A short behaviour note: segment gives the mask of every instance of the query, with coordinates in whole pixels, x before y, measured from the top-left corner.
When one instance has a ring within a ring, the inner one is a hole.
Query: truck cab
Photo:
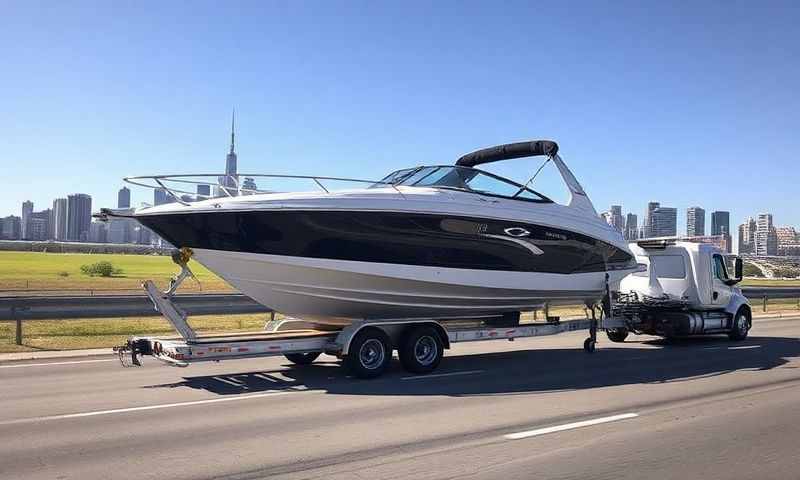
[[[714,333],[728,333],[731,338],[744,339],[751,325],[751,310],[748,302],[737,285],[742,278],[742,262],[740,258],[727,255],[714,245],[678,241],[667,239],[649,239],[628,245],[641,269],[622,280],[619,289],[616,313],[624,316],[629,330],[669,337]]]

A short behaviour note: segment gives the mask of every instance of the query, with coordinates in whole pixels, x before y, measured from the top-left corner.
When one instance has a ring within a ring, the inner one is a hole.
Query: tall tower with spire
[[[226,158],[226,168],[225,172],[227,176],[231,177],[235,177],[237,174],[237,156],[235,152],[235,109],[232,113],[231,134],[230,150]]]
[[[238,191],[237,156],[235,152],[235,108],[232,113],[231,134],[230,150],[226,157],[225,175],[218,178],[219,185],[216,196],[233,196],[237,195]]]

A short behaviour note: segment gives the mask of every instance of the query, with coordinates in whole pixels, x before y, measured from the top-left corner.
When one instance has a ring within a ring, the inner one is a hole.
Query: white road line
[[[739,350],[750,349],[761,348],[761,345],[751,345],[747,346],[742,346],[728,347],[728,350]]]
[[[242,401],[267,397],[301,393],[306,392],[310,393],[321,391],[319,390],[308,390],[304,388],[297,388],[291,387],[290,390],[272,391],[235,397],[229,397],[174,403],[152,405],[135,407],[67,414],[36,417],[0,421],[0,426],[29,423],[34,423],[47,421],[88,417],[133,412],[163,409],[181,407],[228,402]]]
[[[438,374],[418,375],[405,377],[401,377],[401,380],[416,380],[432,378],[438,378],[452,376],[466,375],[482,373],[485,371],[483,370],[472,370],[470,371],[461,371]]]
[[[113,359],[83,360],[77,361],[66,361],[58,362],[38,363],[22,364],[6,365],[0,365],[0,369],[5,368],[14,368],[33,367],[42,366],[65,365],[89,363],[113,362],[120,361],[115,358]]]
[[[573,429],[596,425],[611,422],[638,417],[637,413],[627,413],[617,415],[561,425],[514,433],[504,435],[505,439],[516,440],[552,433]]]
[[[213,379],[226,384],[239,388],[247,389],[247,386],[240,382],[234,379],[228,379],[222,378],[218,376],[214,376]]]

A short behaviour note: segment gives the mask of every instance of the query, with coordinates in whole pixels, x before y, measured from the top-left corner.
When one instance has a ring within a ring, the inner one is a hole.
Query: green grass
[[[148,279],[154,280],[161,288],[166,288],[171,276],[179,271],[179,267],[172,262],[170,257],[151,255],[50,253],[32,252],[4,252],[0,253],[0,292],[19,291],[59,291],[66,293],[82,290],[141,290],[141,282]],[[200,285],[190,279],[183,282],[180,291],[232,291],[231,287],[221,279],[195,261],[190,261],[190,267],[200,281]],[[95,263],[103,260],[110,261],[115,267],[122,269],[122,274],[112,277],[93,277],[83,274],[80,270],[81,265]]]
[[[775,287],[800,287],[800,279],[787,280],[773,279],[744,279],[741,284],[742,286]]]
[[[15,324],[11,322],[0,322],[0,353],[42,350],[65,350],[110,347],[124,343],[128,337],[136,335],[161,336],[177,335],[167,321],[160,317],[142,317],[136,318],[54,320],[26,321],[23,325],[23,345],[19,346],[15,344]],[[243,315],[212,316],[197,316],[190,318],[189,323],[199,333],[217,333],[262,330],[269,314],[241,314]]]

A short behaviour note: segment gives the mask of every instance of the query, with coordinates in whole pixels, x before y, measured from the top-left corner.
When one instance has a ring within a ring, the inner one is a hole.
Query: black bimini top
[[[472,167],[482,164],[503,160],[536,156],[554,156],[558,151],[558,146],[556,142],[548,140],[537,140],[500,145],[486,148],[469,153],[459,158],[455,164],[459,166]]]

